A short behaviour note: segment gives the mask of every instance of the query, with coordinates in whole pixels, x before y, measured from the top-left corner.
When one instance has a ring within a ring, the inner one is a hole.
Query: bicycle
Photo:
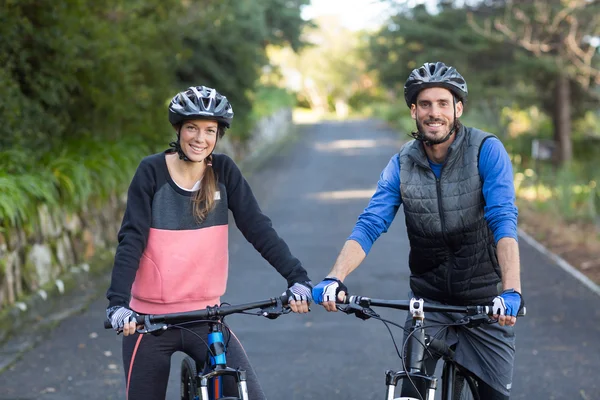
[[[276,318],[291,311],[287,306],[288,297],[285,295],[256,302],[234,305],[227,304],[194,311],[169,314],[143,315],[143,328],[138,328],[137,333],[158,335],[168,329],[183,328],[183,325],[193,323],[208,323],[208,339],[204,342],[207,346],[207,355],[205,360],[199,363],[187,355],[182,361],[181,368],[181,400],[249,400],[246,379],[246,373],[243,369],[228,367],[226,358],[227,346],[223,333],[223,327],[227,332],[230,328],[222,321],[225,316],[238,313],[261,316],[271,319]],[[238,393],[237,397],[223,397],[223,378],[228,376],[233,377],[237,386]],[[110,321],[104,320],[105,329],[112,329]],[[253,313],[247,311],[260,308],[260,311]]]
[[[462,325],[471,328],[486,323],[493,323],[491,306],[455,306],[439,304],[427,304],[421,299],[413,298],[409,301],[403,300],[389,300],[373,299],[361,296],[349,296],[336,307],[341,311],[347,314],[352,314],[364,320],[372,318],[388,323],[406,330],[403,326],[382,318],[369,307],[373,306],[408,311],[412,314],[412,323],[403,346],[404,356],[399,353],[393,334],[392,339],[399,357],[403,360],[403,369],[399,371],[389,370],[385,371],[386,379],[386,400],[434,400],[437,384],[437,376],[425,372],[424,358],[427,351],[432,356],[432,351],[441,356],[444,360],[442,376],[442,400],[479,400],[476,378],[467,370],[454,361],[454,350],[443,341],[425,333],[425,312],[443,312],[464,313],[465,317],[455,323],[447,326]],[[394,397],[398,383],[405,379],[409,380],[420,398],[408,397]],[[526,312],[524,306],[517,316],[524,316]]]

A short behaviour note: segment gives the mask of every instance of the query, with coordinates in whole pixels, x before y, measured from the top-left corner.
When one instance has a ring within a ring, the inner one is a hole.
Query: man
[[[502,144],[495,136],[476,129],[463,126],[459,121],[468,93],[466,82],[456,69],[441,62],[427,63],[412,71],[404,86],[405,99],[417,127],[413,140],[405,144],[391,160],[381,174],[376,191],[341,251],[331,272],[313,290],[314,300],[330,311],[336,311],[335,300],[348,292],[342,281],[364,260],[375,240],[389,228],[401,204],[403,205],[410,246],[409,262],[411,295],[427,301],[456,305],[483,304],[492,303],[497,323],[476,328],[452,327],[446,330],[446,342],[456,346],[456,360],[478,377],[480,397],[487,400],[509,399],[514,359],[514,326],[518,310],[522,307],[519,255],[517,239],[517,212],[510,159]],[[455,322],[460,316],[443,313],[427,313],[429,325]],[[437,359],[427,359],[426,363],[429,374],[434,372]],[[416,396],[411,385],[405,383],[401,394]],[[427,333],[434,334],[439,328],[433,328]]]

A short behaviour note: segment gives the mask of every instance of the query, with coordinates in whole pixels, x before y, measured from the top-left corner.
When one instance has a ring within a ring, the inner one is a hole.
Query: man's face
[[[416,104],[411,104],[411,116],[416,122],[418,130],[424,135],[426,140],[433,144],[437,144],[442,143],[451,130],[454,124],[454,108],[453,95],[449,90],[442,88],[427,88],[418,93]],[[458,101],[456,104],[456,119],[462,115],[463,107],[462,102]]]

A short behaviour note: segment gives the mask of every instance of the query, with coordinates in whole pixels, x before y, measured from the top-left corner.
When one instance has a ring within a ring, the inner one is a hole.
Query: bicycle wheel
[[[479,400],[477,389],[477,384],[475,380],[471,376],[462,374],[457,371],[455,376],[454,385],[454,391],[452,399],[455,400]]]
[[[197,396],[198,391],[196,362],[190,357],[186,356],[183,360],[181,366],[181,373],[180,377],[181,387],[181,400],[194,400]]]

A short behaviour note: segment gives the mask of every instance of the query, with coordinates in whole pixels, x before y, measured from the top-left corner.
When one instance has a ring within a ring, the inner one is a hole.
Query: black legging
[[[509,400],[509,397],[499,392],[481,380],[474,376],[478,385],[478,391],[480,399],[485,400]],[[403,379],[403,382],[401,392],[401,396],[408,397],[420,398],[418,393],[412,383],[407,379]],[[436,367],[439,358],[432,358],[425,354],[424,364],[425,370],[429,375],[434,375]],[[425,393],[424,387],[421,387],[421,393]],[[418,388],[419,384],[413,380]],[[464,385],[467,385],[466,381]]]
[[[179,350],[186,353],[198,362],[202,362],[206,359],[207,349],[205,343],[199,338],[190,332],[177,329],[172,329],[166,331],[159,336],[134,334],[123,338],[123,363],[125,372],[127,400],[165,400],[172,354]],[[255,373],[241,344],[232,333],[227,349],[227,364],[232,367],[236,367],[246,370],[249,398],[260,400],[266,399]],[[223,384],[224,396],[237,396],[237,385],[233,384],[233,379],[224,379]],[[185,326],[197,334],[205,341],[207,340],[208,328],[206,324]],[[226,342],[228,335],[224,332]]]

